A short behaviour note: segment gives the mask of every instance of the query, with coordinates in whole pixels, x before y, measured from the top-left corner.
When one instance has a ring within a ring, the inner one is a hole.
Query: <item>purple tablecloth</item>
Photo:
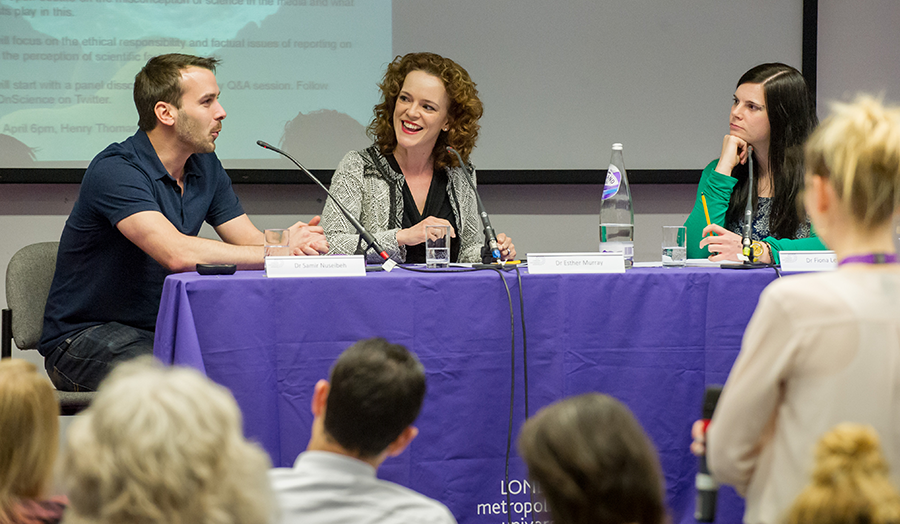
[[[513,410],[514,437],[525,418],[522,320],[516,272],[417,273],[399,270],[349,278],[267,279],[262,272],[240,272],[232,276],[172,275],[165,282],[156,332],[155,353],[163,362],[195,367],[233,392],[242,410],[246,435],[264,445],[275,465],[289,466],[307,444],[311,423],[310,403],[314,382],[327,376],[329,367],[342,350],[359,339],[380,336],[414,350],[426,368],[428,392],[417,426],[421,432],[405,454],[386,462],[378,474],[445,502],[462,524],[507,521],[502,511],[508,490],[514,502],[512,520],[521,520],[530,495],[526,472],[513,447],[509,485],[503,479],[510,411],[511,382],[515,387]],[[698,417],[705,384],[723,383],[740,347],[741,337],[762,289],[775,278],[773,270],[741,271],[698,268],[631,269],[623,275],[522,275],[530,412],[573,393],[600,391],[617,397],[632,409],[656,445],[664,469],[668,503],[674,522],[692,522],[696,459],[689,454],[690,425]],[[722,493],[718,522],[739,522],[743,505],[732,491]],[[511,293],[515,331],[515,378],[511,366],[511,317],[507,286]]]

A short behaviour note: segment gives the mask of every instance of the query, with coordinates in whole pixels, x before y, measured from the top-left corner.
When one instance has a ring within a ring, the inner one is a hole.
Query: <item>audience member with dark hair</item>
[[[306,451],[298,456],[293,468],[272,469],[271,476],[284,523],[307,524],[361,522],[396,523],[455,523],[455,519],[444,505],[399,485],[376,478],[376,471],[383,461],[402,452],[419,432],[412,424],[418,415],[426,390],[424,370],[416,357],[405,348],[380,339],[371,339],[358,342],[343,352],[333,366],[329,381],[321,380],[315,385],[312,407],[314,418],[311,438]]]
[[[727,380],[708,431],[707,462],[715,478],[734,487],[747,498],[744,522],[750,524],[779,522],[807,481],[812,464],[812,450],[819,436],[837,424],[845,421],[871,424],[885,439],[885,452],[889,463],[900,464],[900,291],[900,268],[894,248],[893,221],[900,217],[900,108],[889,108],[871,97],[862,97],[852,104],[836,104],[832,115],[811,135],[806,147],[806,177],[804,195],[806,209],[821,238],[834,250],[839,264],[837,271],[800,275],[775,281],[764,290],[743,338],[742,347]],[[694,424],[694,452],[702,450],[701,423]]]
[[[0,524],[53,524],[60,521],[67,502],[64,496],[46,498],[51,482],[58,447],[59,429],[59,408],[51,383],[37,372],[37,368],[29,362],[19,359],[2,359],[0,363]]]
[[[788,514],[786,524],[900,524],[900,493],[890,479],[888,464],[883,455],[878,435],[871,426],[843,422],[824,435],[816,445],[815,462],[811,483],[799,494]]]
[[[520,453],[527,465],[530,475],[538,484],[547,501],[555,524],[662,524],[666,519],[664,501],[664,485],[656,451],[638,422],[626,406],[610,396],[594,393],[568,398],[546,407],[523,425],[518,442]]]
[[[730,133],[724,137],[720,157],[707,165],[702,174],[694,207],[685,224],[687,228],[687,252],[689,258],[709,257],[714,261],[737,260],[742,248],[741,239],[747,200],[751,199],[754,212],[751,227],[752,246],[760,261],[779,263],[778,252],[784,249],[825,249],[812,234],[810,223],[797,204],[803,183],[803,143],[816,126],[817,120],[813,95],[801,73],[792,67],[779,63],[765,63],[748,70],[738,81],[730,114]],[[755,170],[754,194],[749,194],[748,163],[749,149],[752,145]],[[707,226],[701,195],[706,199],[711,225]]]
[[[74,420],[68,431],[64,457],[64,481],[71,503],[66,516],[66,522],[104,524],[268,524],[274,517],[272,494],[267,477],[270,461],[263,450],[243,437],[240,411],[230,392],[191,369],[163,367],[147,356],[118,365],[104,381],[90,407]]]
[[[331,191],[376,239],[389,256],[397,262],[420,263],[425,261],[425,225],[451,225],[450,262],[480,262],[484,237],[475,195],[465,178],[469,176],[456,158],[447,151],[447,145],[455,148],[467,164],[477,138],[483,109],[475,84],[466,70],[453,61],[433,53],[412,53],[397,57],[388,66],[381,84],[381,101],[374,109],[374,118],[367,130],[376,143],[365,150],[349,152],[343,159],[333,177]],[[322,223],[333,252],[343,254],[362,253],[366,248],[356,230],[329,197],[322,214]],[[497,235],[502,258],[506,260],[515,258],[515,249],[510,238],[501,233]],[[382,260],[370,250],[367,257],[374,262]]]

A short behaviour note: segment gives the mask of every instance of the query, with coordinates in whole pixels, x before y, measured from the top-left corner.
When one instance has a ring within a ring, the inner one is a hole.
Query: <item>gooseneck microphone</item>
[[[753,147],[748,144],[749,175],[748,176],[748,196],[744,214],[744,222],[742,230],[742,253],[746,258],[745,262],[753,263],[757,261],[753,259],[751,235],[753,212],[754,176]]]
[[[709,472],[705,453],[699,457],[699,468],[695,480],[697,494],[694,519],[699,522],[713,522],[715,518],[717,502],[718,484]],[[703,431],[705,436],[706,430],[713,415],[722,390],[722,386],[708,386],[705,391],[702,412]]]
[[[339,200],[333,196],[325,186],[310,172],[289,154],[261,140],[257,140],[257,145],[273,151],[282,155],[292,162],[303,172],[320,187],[321,187],[337,206],[345,217],[347,218],[356,229],[361,237],[367,243],[366,252],[371,247],[380,255],[383,260],[388,260],[389,256],[377,243],[375,239],[359,222],[355,217],[351,215]]]
[[[473,176],[466,166],[457,150],[451,146],[446,146],[446,150],[457,157],[461,168],[465,171],[467,176],[464,177],[469,184],[475,194],[479,213],[483,224],[486,244],[489,246],[490,253],[482,252],[482,262],[486,264],[491,263],[491,257],[495,261],[499,262],[501,258],[498,241],[495,233],[491,225],[489,217],[474,183],[472,181]]]

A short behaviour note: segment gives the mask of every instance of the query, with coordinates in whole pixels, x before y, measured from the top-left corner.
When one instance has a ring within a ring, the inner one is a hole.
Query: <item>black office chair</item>
[[[41,337],[44,311],[55,269],[59,242],[44,242],[28,245],[15,253],[9,263],[6,274],[6,296],[8,309],[2,309],[2,347],[0,347],[0,358],[10,358],[12,353],[12,340],[21,350],[36,349]],[[72,392],[56,391],[62,415],[74,415],[86,408],[93,398],[94,392]]]

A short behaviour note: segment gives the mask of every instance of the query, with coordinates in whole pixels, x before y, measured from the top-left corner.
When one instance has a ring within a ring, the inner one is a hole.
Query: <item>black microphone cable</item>
[[[511,332],[511,371],[510,394],[510,408],[504,470],[504,474],[506,490],[507,513],[507,522],[511,524],[511,500],[509,486],[509,472],[514,424],[515,396],[515,321],[510,290],[500,268],[489,268],[497,271],[506,289],[510,310]],[[483,225],[486,242],[491,250],[491,254],[495,262],[501,261],[499,245],[488,215],[478,192],[470,177],[473,176],[465,165],[458,151],[451,146],[446,146],[447,151],[456,156],[460,166],[466,174],[465,178],[471,187],[475,195]],[[517,265],[516,270],[520,296],[520,313],[522,317],[523,335],[523,355],[527,355],[524,344],[524,305],[521,282],[521,274]],[[528,416],[527,371],[527,358],[523,369],[525,382],[525,401],[526,421]]]
[[[529,391],[528,370],[527,343],[526,326],[524,308],[524,297],[521,271],[517,265],[515,269],[517,276],[517,282],[519,290],[520,310],[520,317],[522,333],[523,353],[523,374],[524,396],[525,419],[526,423],[530,416],[529,407]],[[531,504],[532,521],[534,521],[534,514],[535,500],[533,484],[532,488],[529,492],[529,497]]]
[[[529,417],[528,371],[527,346],[526,326],[524,308],[524,298],[522,282],[522,276],[519,268],[517,265],[515,269],[517,276],[517,282],[519,290],[520,310],[520,318],[522,331],[523,353],[523,369],[524,391],[524,397],[525,419],[527,421]]]
[[[510,271],[514,268],[492,266],[451,268],[438,271],[431,269],[398,264],[397,268],[413,272],[430,273],[455,273],[490,270],[496,272],[504,286],[508,303],[510,318],[510,332],[511,336],[510,357],[511,366],[509,415],[504,466],[504,480],[505,486],[507,523],[511,524],[511,499],[509,487],[509,475],[514,427],[515,397],[515,367],[516,363],[515,340],[515,317],[511,291],[504,275],[504,271]],[[517,280],[519,289],[520,311],[522,317],[523,341],[523,355],[526,355],[524,335],[524,301],[522,289],[521,272],[516,264]],[[525,380],[525,402],[526,420],[528,416],[527,359],[524,366]],[[534,507],[532,491],[532,509]]]
[[[515,404],[514,400],[515,390],[515,325],[514,312],[510,290],[502,271],[498,268],[488,268],[497,272],[503,282],[506,292],[509,306],[510,316],[511,342],[511,366],[510,399],[509,419],[506,448],[504,474],[505,482],[507,523],[511,524],[511,501],[509,485],[509,470],[512,441],[512,437],[514,426],[514,408]]]

